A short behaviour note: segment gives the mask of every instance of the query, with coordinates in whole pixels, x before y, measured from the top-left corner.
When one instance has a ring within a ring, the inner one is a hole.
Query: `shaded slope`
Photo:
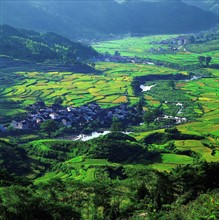
[[[71,61],[70,62],[82,61],[97,55],[97,52],[90,47],[82,45],[83,44],[73,42],[61,36],[54,33],[48,33],[42,34],[37,32],[24,30],[20,30],[7,25],[2,25],[0,28],[0,44],[1,52],[0,50],[1,55],[9,56],[15,58],[28,60],[39,61],[41,62],[47,60],[62,60],[65,62]]]
[[[204,9],[202,10],[207,10],[212,12],[213,13],[217,15],[219,15],[218,9],[219,11],[219,5],[217,0],[201,0],[203,1],[197,0],[181,0],[184,2],[190,5],[194,5],[195,6]]]
[[[25,150],[22,148],[9,144],[3,141],[0,141],[0,161],[1,173],[4,169],[5,170],[10,173],[23,174],[30,171],[30,164],[29,164],[27,155]]]
[[[8,24],[23,28],[33,29],[40,31],[50,31],[60,33],[71,38],[76,38],[91,37],[101,35],[132,33],[152,34],[159,33],[180,33],[185,32],[198,31],[212,27],[217,24],[217,18],[211,13],[195,7],[186,4],[179,1],[150,2],[140,1],[130,1],[120,4],[112,0],[92,1],[62,1],[60,4],[60,1],[7,1],[9,0],[1,2],[2,12],[2,24]]]

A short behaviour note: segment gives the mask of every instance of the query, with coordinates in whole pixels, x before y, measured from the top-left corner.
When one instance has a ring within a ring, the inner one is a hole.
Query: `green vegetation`
[[[177,65],[182,67],[187,66],[193,65],[198,63],[198,56],[212,56],[212,64],[216,64],[219,62],[218,53],[218,40],[215,40],[204,43],[190,44],[180,46],[168,44],[155,44],[152,42],[159,42],[171,38],[173,38],[177,35],[161,35],[157,36],[134,37],[111,41],[101,42],[94,45],[94,48],[99,52],[103,53],[107,52],[113,55],[115,51],[118,50],[122,56],[129,56],[133,57],[135,56],[143,58],[147,58],[155,62],[162,61],[162,63],[169,63],[173,65]],[[181,49],[175,50],[170,50],[167,48],[174,47]],[[158,48],[160,52],[155,52]]]
[[[0,172],[1,181],[0,200],[1,219],[38,219],[42,217],[49,219],[93,219],[120,219],[124,218],[137,219],[147,213],[149,219],[174,219],[180,213],[187,210],[182,216],[183,220],[190,216],[200,218],[204,215],[218,217],[217,207],[218,201],[218,179],[218,163],[197,162],[190,156],[165,152],[161,153],[158,149],[150,148],[132,137],[117,132],[86,142],[80,142],[57,140],[41,140],[31,142],[23,148],[21,154],[26,156],[27,160],[32,162],[25,176],[18,178],[19,172],[16,167],[25,164],[18,159],[15,166]],[[6,159],[12,153],[5,150],[12,147],[4,142],[1,151]],[[168,166],[172,168],[169,173],[163,172],[163,168]],[[180,133],[176,129],[166,130],[166,133]],[[201,211],[199,207],[203,200],[210,202],[204,204]],[[192,210],[199,210],[194,214]]]
[[[166,52],[150,54],[148,50],[152,47],[159,48],[159,44],[154,43],[150,44],[152,36],[141,38],[133,38],[100,44],[95,47],[117,55],[142,56],[149,57],[150,61],[159,61],[166,62],[165,66],[171,64],[171,68],[163,66],[131,62],[127,63],[99,62],[95,63],[95,68],[102,74],[84,74],[72,71],[30,71],[7,67],[5,72],[1,71],[0,79],[2,83],[0,91],[1,103],[0,110],[2,123],[8,126],[8,120],[21,119],[25,116],[21,114],[15,115],[16,110],[23,112],[27,106],[41,100],[47,104],[80,106],[86,103],[95,102],[102,107],[106,108],[125,103],[135,106],[141,125],[127,127],[132,132],[128,135],[118,132],[124,129],[124,125],[115,117],[111,126],[111,133],[85,142],[79,141],[63,140],[64,136],[58,137],[68,130],[58,127],[54,120],[47,120],[40,125],[41,132],[24,131],[17,131],[9,127],[9,133],[1,132],[0,151],[0,220],[25,219],[64,219],[103,220],[140,219],[157,220],[218,219],[219,157],[218,94],[219,71],[216,66],[218,49],[214,38],[202,42],[202,38],[193,37],[195,41],[199,39],[199,43],[188,44],[184,50],[171,54]],[[140,85],[151,88],[150,90],[142,92]],[[50,137],[52,133],[56,135],[57,139],[41,139]],[[163,37],[158,36],[152,39],[159,42]],[[162,36],[168,41],[170,36]],[[194,63],[194,69],[190,68]]]
[[[43,132],[47,133],[50,139],[50,137],[52,132],[56,132],[54,131],[58,130],[58,124],[53,120],[46,120],[48,121],[44,121],[40,126],[40,128],[42,131]]]
[[[30,61],[34,63],[38,62],[42,62],[56,60],[62,61],[64,64],[70,63],[74,64],[78,61],[83,61],[94,56],[98,55],[96,51],[91,48],[78,43],[73,42],[61,36],[54,33],[50,33],[42,34],[37,32],[24,30],[20,30],[7,25],[1,25],[0,28],[1,32],[1,36],[0,40],[1,44],[1,55],[6,56],[17,59],[22,60]]]
[[[0,109],[4,114],[13,114],[17,110],[24,110],[22,106],[27,106],[34,103],[38,100],[43,100],[47,104],[53,104],[57,97],[62,97],[64,105],[68,105],[79,106],[94,101],[98,103],[102,108],[110,107],[124,103],[128,103],[133,104],[137,103],[138,99],[133,93],[131,83],[134,77],[152,74],[175,74],[177,71],[169,68],[163,68],[148,66],[140,64],[126,64],[101,62],[96,64],[95,69],[105,72],[103,75],[89,74],[83,74],[68,72],[24,72],[10,73],[10,75],[6,72],[1,73],[0,80],[2,86],[0,92],[1,102],[2,104]]]
[[[29,171],[29,163],[28,158],[24,149],[15,145],[15,146],[12,145],[2,140],[0,142],[0,161],[1,171],[4,170],[10,173],[12,173],[14,172],[21,175]]]

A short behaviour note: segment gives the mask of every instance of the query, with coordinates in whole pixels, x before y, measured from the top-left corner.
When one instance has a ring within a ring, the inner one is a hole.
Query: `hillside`
[[[84,38],[90,38],[104,35],[115,34],[124,34],[128,33],[135,34],[181,33],[197,31],[214,27],[217,23],[217,18],[211,13],[179,1],[164,1],[160,2],[154,1],[127,1],[120,3],[113,0],[101,1],[62,1],[60,5],[60,1],[7,1],[1,2],[2,14],[2,24],[7,24],[26,29],[33,29],[39,31],[59,33],[70,38],[76,38],[80,39]]]
[[[31,161],[32,170],[24,176],[16,176],[11,174],[16,171],[16,167],[6,170],[0,170],[0,187],[0,218],[5,219],[41,219],[42,215],[46,219],[66,220],[73,219],[77,220],[106,219],[128,219],[132,220],[139,219],[147,213],[149,219],[166,219],[175,220],[180,212],[182,220],[193,219],[200,219],[203,215],[207,217],[217,219],[218,191],[218,163],[196,162],[187,159],[196,155],[185,156],[185,152],[172,153],[169,159],[169,164],[174,164],[177,158],[181,159],[182,166],[177,166],[169,172],[160,172],[149,168],[146,164],[152,165],[159,162],[162,168],[164,161],[163,154],[170,155],[171,149],[166,147],[166,153],[155,150],[127,135],[117,133],[111,134],[87,142],[55,140],[35,140],[26,145],[21,144],[19,148],[14,145],[13,147],[21,150],[19,152],[12,149],[12,145],[0,142],[1,150],[0,158],[5,164],[9,162],[20,167],[26,164],[19,159],[21,154]],[[13,162],[9,157],[9,149],[12,153],[12,157],[18,162]],[[146,157],[150,152],[150,158]],[[17,155],[14,157],[15,151]]]
[[[28,159],[28,158],[24,149],[14,145],[8,143],[1,140],[0,143],[0,161],[1,169],[0,171],[6,171],[10,173],[23,174],[26,172],[30,171],[30,165]]]
[[[219,15],[218,9],[219,11],[219,5],[217,0],[201,0],[203,1],[197,0],[184,0],[182,1],[190,5],[194,5],[195,6],[204,9],[202,10],[207,10],[212,12],[213,13],[217,15]]]
[[[53,33],[46,33],[42,34],[37,32],[17,29],[7,25],[2,25],[0,28],[0,45],[1,49],[0,54],[6,56],[17,59],[30,61],[37,62],[43,62],[47,60],[61,60],[66,63],[75,63],[81,61],[87,60],[87,59],[97,55],[97,52],[90,47],[82,45],[83,44],[73,42],[57,34]]]

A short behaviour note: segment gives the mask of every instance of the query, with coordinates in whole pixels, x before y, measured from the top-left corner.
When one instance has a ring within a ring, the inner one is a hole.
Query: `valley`
[[[192,44],[184,43],[188,37],[174,35],[138,37],[94,44],[94,48],[103,55],[92,59],[96,73],[79,73],[70,71],[64,66],[41,64],[33,65],[17,60],[18,72],[15,66],[11,67],[10,63],[4,62],[6,58],[1,58],[4,65],[1,69],[1,106],[0,113],[8,118],[3,126],[7,125],[10,121],[20,119],[26,120],[25,114],[31,113],[42,121],[51,119],[53,113],[56,121],[62,121],[59,128],[67,126],[65,130],[70,126],[79,131],[95,132],[99,130],[109,130],[113,119],[117,117],[123,125],[123,129],[132,132],[130,136],[143,137],[143,133],[175,125],[184,133],[202,135],[212,142],[217,143],[218,131],[216,120],[219,102],[218,97],[218,70],[210,67],[194,69],[200,66],[198,56],[211,55],[211,65],[218,64],[218,50],[216,41],[207,41],[206,46],[211,42],[215,44],[201,54],[190,51],[184,48],[190,48]],[[80,106],[85,106],[91,103],[96,103],[98,108],[106,109],[103,114],[107,115],[107,111],[112,112],[111,108],[119,111],[120,105],[128,106],[121,109],[131,106],[136,109],[134,113],[121,115],[113,113],[109,119],[91,117],[89,113],[85,113],[85,119],[78,119],[74,114],[64,115],[64,106],[80,111]],[[47,107],[43,106],[28,110],[29,106],[42,100]],[[52,106],[55,102],[58,97],[62,106],[55,110]],[[165,48],[170,48],[169,44],[178,49],[169,55]],[[29,121],[32,125],[23,129],[30,133],[32,128],[38,126]],[[131,123],[123,123],[122,118],[134,121]],[[155,111],[159,112],[154,116],[149,113]],[[155,48],[159,48],[161,52],[154,52]],[[90,125],[90,130],[86,128],[86,123]],[[48,112],[47,116],[43,113],[43,109]],[[177,67],[173,65],[180,63],[184,63]],[[134,116],[138,111],[139,117]],[[78,127],[77,123],[84,124]],[[40,109],[41,113],[37,114]]]
[[[25,52],[21,59],[18,52],[3,50],[0,59],[0,149],[0,164],[3,168],[0,172],[0,198],[3,202],[0,209],[9,220],[21,215],[23,219],[36,219],[39,213],[48,219],[98,219],[128,219],[132,220],[143,219],[176,219],[180,212],[181,219],[201,219],[200,216],[208,216],[203,219],[217,219],[218,192],[219,130],[218,118],[219,114],[219,72],[218,65],[219,61],[218,30],[212,30],[201,33],[184,35],[159,35],[139,37],[132,37],[116,40],[96,42],[89,46],[77,44],[77,50],[73,50],[74,44],[59,37],[53,44],[44,41],[47,35],[43,35],[43,50],[40,36],[36,33],[19,37],[23,51],[31,50],[32,56]],[[26,41],[37,45],[42,49],[33,50],[34,46],[27,46]],[[49,50],[47,56],[41,59],[45,49]],[[25,208],[25,216],[19,207]],[[16,38],[12,34],[10,43]],[[203,200],[211,201],[203,205]],[[45,212],[41,207],[49,207]],[[6,197],[9,192],[11,200]]]

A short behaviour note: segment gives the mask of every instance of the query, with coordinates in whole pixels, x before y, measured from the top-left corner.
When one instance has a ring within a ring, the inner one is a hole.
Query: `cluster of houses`
[[[171,125],[172,123],[172,125],[175,124],[179,124],[184,123],[188,120],[184,117],[172,116],[163,115],[165,116],[159,117],[158,117],[154,120],[157,121],[169,121]]]
[[[155,44],[170,45],[176,45],[181,46],[186,44],[187,43],[187,39],[186,36],[178,36],[176,37],[167,39],[158,41],[152,41],[151,44]]]
[[[171,38],[159,41],[154,41],[150,42],[150,44],[167,45],[168,45],[168,48],[164,48],[160,47],[156,48],[150,48],[149,51],[151,53],[160,53],[173,52],[181,50],[186,51],[186,49],[182,46],[185,46],[187,43],[187,38],[183,36],[177,36],[179,37]]]
[[[176,47],[170,46],[172,47],[164,48],[161,47],[157,48],[150,48],[149,51],[151,53],[168,53],[178,51],[182,48],[180,47]],[[184,47],[183,50],[185,49]]]
[[[112,119],[115,118],[119,119],[121,121],[126,121],[128,118],[137,116],[138,115],[135,107],[130,107],[124,103],[119,106],[108,109],[103,109],[98,105],[96,103],[92,103],[78,107],[74,107],[70,106],[66,107],[60,106],[62,105],[55,104],[51,106],[46,106],[43,102],[39,102],[28,107],[28,112],[26,120],[19,121],[13,120],[11,123],[12,128],[21,130],[38,129],[41,123],[47,120],[54,120],[60,124],[67,127],[71,127],[73,126],[77,128],[80,127],[84,127],[88,125],[95,120],[99,120],[103,126],[107,124],[109,125],[112,123]]]
[[[34,130],[39,129],[41,123],[47,120],[54,120],[60,124],[67,127],[84,128],[88,126],[93,122],[98,121],[102,127],[110,127],[114,117],[118,119],[123,123],[127,124],[134,118],[138,118],[139,114],[134,106],[131,107],[126,104],[122,104],[119,106],[106,109],[102,109],[98,104],[92,103],[78,107],[71,107],[73,106],[64,107],[58,104],[55,104],[51,106],[46,106],[42,101],[37,103],[29,106],[27,116],[25,120],[19,121],[14,120],[10,123],[13,129],[24,130]],[[172,124],[179,124],[184,123],[188,120],[183,117],[177,117],[162,115],[155,119],[155,121],[168,121]]]

